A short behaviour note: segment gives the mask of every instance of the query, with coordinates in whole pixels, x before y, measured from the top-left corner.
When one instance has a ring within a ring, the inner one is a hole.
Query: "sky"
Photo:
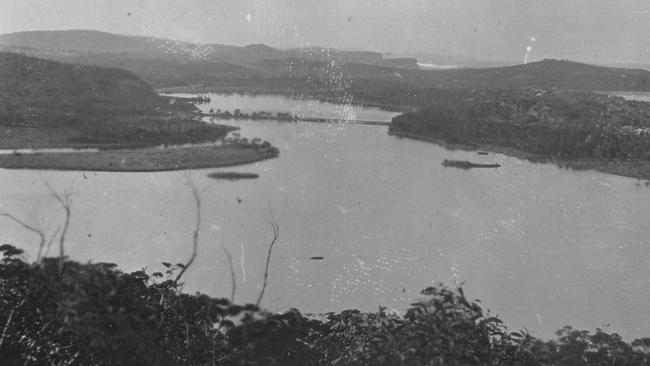
[[[32,30],[92,29],[122,34],[151,36],[193,42],[238,45],[261,43],[280,48],[313,46],[401,53],[425,53],[471,57],[483,60],[536,60],[554,58],[596,63],[650,63],[650,0],[325,0],[36,0],[0,0],[0,34]]]

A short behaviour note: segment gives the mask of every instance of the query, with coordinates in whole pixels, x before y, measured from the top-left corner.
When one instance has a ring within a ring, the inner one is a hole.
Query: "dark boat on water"
[[[462,169],[481,168],[497,168],[501,166],[497,163],[489,164],[475,163],[467,161],[453,160],[443,159],[442,165],[446,167],[454,167]]]
[[[214,179],[229,180],[250,179],[254,179],[259,177],[259,175],[254,173],[249,173],[229,172],[214,172],[216,173],[211,173],[207,176]]]

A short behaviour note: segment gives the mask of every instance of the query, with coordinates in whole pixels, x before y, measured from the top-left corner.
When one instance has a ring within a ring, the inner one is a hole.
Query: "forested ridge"
[[[159,95],[139,77],[127,71],[88,65],[76,65],[35,58],[13,53],[0,52],[0,124],[3,128],[0,138],[0,147],[15,147],[80,146],[90,145],[119,147],[209,141],[225,137],[230,128],[202,123],[195,119],[198,110],[193,104],[180,98],[173,99]]]
[[[437,138],[453,143],[478,144],[490,144],[513,148],[547,157],[563,159],[591,158],[604,159],[635,159],[650,160],[650,103],[631,101],[596,93],[555,90],[491,90],[450,93],[433,98],[420,109],[394,118],[390,128],[391,133]]]

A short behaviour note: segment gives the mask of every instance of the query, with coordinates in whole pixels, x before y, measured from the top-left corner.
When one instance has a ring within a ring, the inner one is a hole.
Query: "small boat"
[[[488,155],[489,153],[485,151],[478,151],[477,154],[480,155]]]
[[[259,175],[254,173],[249,173],[229,172],[214,172],[216,173],[211,173],[207,176],[214,179],[229,180],[250,179],[254,179],[259,177]]]
[[[309,258],[312,260],[322,260],[325,258],[322,256],[313,256]]]
[[[489,164],[475,163],[467,161],[453,160],[443,159],[442,165],[446,167],[454,167],[462,169],[481,168],[498,168],[501,166],[497,163]]]

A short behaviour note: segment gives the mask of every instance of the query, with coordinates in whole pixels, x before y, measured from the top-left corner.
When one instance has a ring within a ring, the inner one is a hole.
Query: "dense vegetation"
[[[115,69],[67,64],[29,57],[23,55],[0,52],[0,124],[3,128],[0,138],[0,147],[34,147],[84,145],[143,146],[167,143],[179,143],[216,140],[223,137],[232,129],[221,126],[207,125],[196,120],[195,115],[198,111],[190,102],[176,98],[172,99],[160,96],[140,78],[126,71]]]
[[[439,285],[422,290],[424,299],[413,304],[403,316],[382,310],[367,313],[354,310],[324,314],[318,317],[307,316],[294,309],[282,314],[272,314],[259,309],[254,305],[236,305],[227,300],[183,293],[175,274],[183,266],[166,263],[167,273],[121,272],[112,264],[65,261],[61,267],[58,258],[45,258],[37,263],[27,263],[22,257],[22,251],[10,245],[1,245],[0,276],[0,358],[7,365],[353,365],[647,365],[650,361],[650,339],[644,338],[627,343],[618,335],[599,330],[593,333],[566,327],[557,332],[557,340],[543,341],[524,333],[509,331],[498,318],[485,313],[477,301],[470,301],[460,288],[455,291]]]
[[[517,90],[492,91],[456,92],[431,100],[420,110],[395,117],[391,124],[390,132],[409,136],[438,138],[451,143],[474,144],[489,144],[517,149],[547,157],[563,159],[595,158],[600,159],[635,159],[650,160],[650,103],[627,101],[621,98],[583,92],[532,90],[525,91]]]
[[[66,64],[9,53],[0,53],[0,96],[2,111],[5,118],[12,116],[12,112],[19,116],[25,115],[29,112],[36,113],[42,111],[50,114],[61,113],[78,113],[84,111],[96,113],[104,112],[121,113],[148,112],[163,102],[153,90],[139,78],[123,70]]]
[[[249,113],[243,112],[237,108],[232,112],[227,110],[223,111],[219,109],[215,110],[211,109],[208,114],[210,116],[216,119],[223,119],[227,120],[232,119],[239,120],[237,119],[250,120],[268,120],[291,121],[297,121],[301,118],[296,115],[292,114],[288,112],[282,112],[274,113],[265,111],[261,111]]]

